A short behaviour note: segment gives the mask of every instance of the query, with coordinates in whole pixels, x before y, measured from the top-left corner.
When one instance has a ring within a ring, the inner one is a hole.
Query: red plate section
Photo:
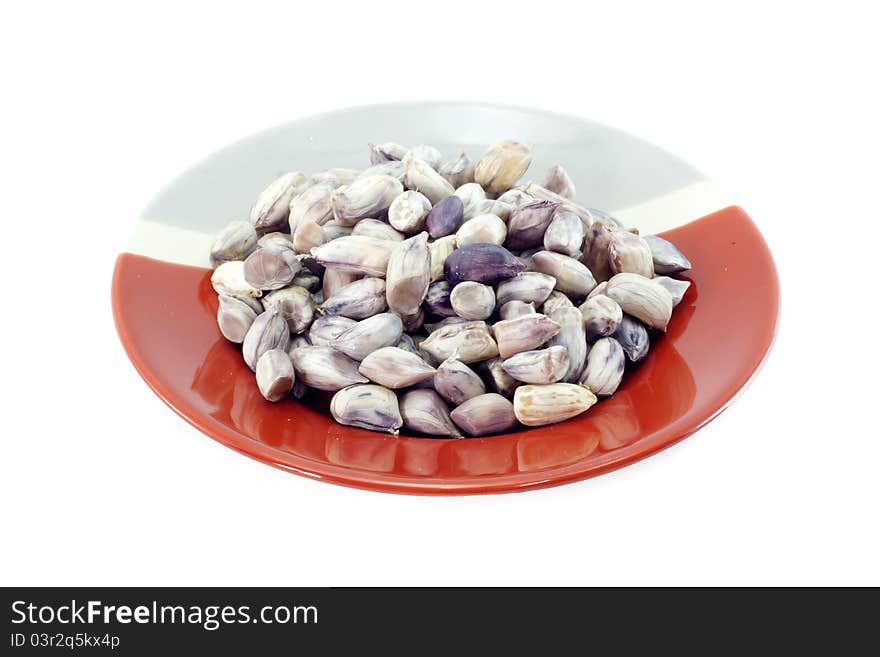
[[[666,335],[655,337],[648,359],[626,376],[619,392],[576,419],[561,424],[479,439],[457,440],[386,436],[336,424],[328,415],[326,395],[272,404],[261,398],[251,373],[241,359],[239,346],[225,342],[215,325],[216,297],[209,283],[209,270],[172,264],[126,253],[118,256],[111,293],[115,320],[124,347],[141,376],[162,399],[192,425],[223,444],[276,467],[339,484],[390,492],[436,494],[507,492],[559,484],[600,474],[641,459],[688,436],[716,415],[752,377],[769,351],[776,329],[779,307],[779,284],[772,257],[757,228],[741,208],[731,207],[664,234],[686,253],[694,265],[686,277],[694,283],[675,312]]]

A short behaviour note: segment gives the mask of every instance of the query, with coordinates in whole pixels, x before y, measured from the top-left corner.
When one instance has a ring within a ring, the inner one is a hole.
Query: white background
[[[0,175],[2,203],[2,458],[0,462],[0,583],[7,585],[718,584],[880,584],[878,400],[878,128],[876,20],[856,3],[731,3],[393,2],[240,3],[234,12],[217,3],[5,3],[0,11]],[[528,494],[459,498],[418,498],[357,491],[298,478],[238,455],[189,427],[148,390],[122,352],[110,317],[109,286],[115,256],[124,246],[134,218],[160,186],[207,153],[256,130],[307,114],[353,104],[410,99],[468,99],[520,104],[575,114],[631,131],[685,157],[732,193],[759,223],[778,261],[784,310],[774,351],[761,374],[734,405],[698,434],[660,455],[598,479]]]

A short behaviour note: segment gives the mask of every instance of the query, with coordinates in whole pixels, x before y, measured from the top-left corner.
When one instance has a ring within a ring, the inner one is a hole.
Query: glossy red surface
[[[686,253],[694,265],[686,277],[693,282],[664,335],[655,335],[648,359],[627,374],[618,393],[573,420],[555,425],[478,439],[456,440],[383,435],[337,424],[328,416],[326,395],[272,404],[261,398],[250,370],[242,361],[239,347],[223,340],[215,324],[216,296],[210,286],[208,270],[172,264],[126,253],[119,256],[114,275],[112,296],[115,319],[123,345],[136,368],[152,389],[182,417],[214,439],[249,456],[286,470],[335,483],[390,492],[438,494],[506,492],[560,484],[600,474],[641,459],[688,436],[716,415],[752,377],[767,354],[775,334],[779,308],[779,284],[772,257],[757,228],[741,208],[731,207],[664,234]]]

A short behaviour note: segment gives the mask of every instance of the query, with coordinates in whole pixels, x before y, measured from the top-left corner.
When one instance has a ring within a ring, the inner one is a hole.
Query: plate
[[[112,303],[117,330],[129,358],[149,386],[180,416],[209,436],[246,455],[291,472],[332,483],[389,492],[425,494],[465,494],[519,491],[571,482],[604,473],[646,457],[694,433],[723,410],[756,373],[772,345],[779,313],[779,285],[773,258],[754,222],[693,167],[667,152],[622,131],[579,118],[525,108],[469,103],[406,103],[351,108],[297,120],[260,133],[218,151],[178,177],[151,202],[138,220],[128,249],[118,257],[112,281]],[[608,211],[644,234],[658,233],[677,244],[694,265],[684,278],[693,283],[672,317],[667,334],[654,337],[649,357],[626,375],[618,392],[579,417],[559,424],[489,437],[459,440],[384,435],[339,425],[328,414],[325,397],[317,396],[274,404],[262,399],[238,347],[223,340],[215,324],[217,301],[209,281],[208,249],[213,235],[229,221],[244,218],[258,193],[276,176],[289,170],[315,171],[332,166],[364,168],[367,142],[430,143],[450,156],[462,147],[476,158],[487,144],[508,137],[534,145],[534,158],[526,177],[540,182],[550,165],[563,163],[578,186],[578,201]]]

